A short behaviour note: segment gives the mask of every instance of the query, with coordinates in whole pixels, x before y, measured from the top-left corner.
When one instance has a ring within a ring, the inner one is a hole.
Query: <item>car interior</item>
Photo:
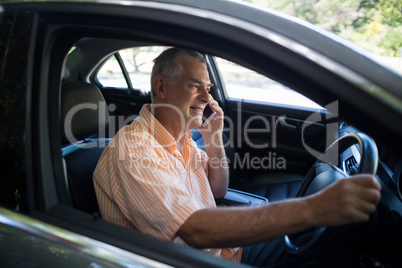
[[[129,77],[127,89],[105,87],[96,79],[96,74],[109,58],[114,56],[120,50],[137,46],[136,42],[106,42],[102,40],[102,44],[111,44],[99,47],[95,45],[100,41],[95,39],[85,39],[78,42],[67,58],[61,89],[61,110],[62,126],[71,126],[71,133],[75,140],[71,143],[64,134],[62,153],[66,168],[66,175],[74,206],[84,211],[92,213],[98,212],[92,181],[92,174],[103,150],[113,136],[113,131],[117,131],[123,126],[114,118],[123,118],[122,122],[129,123],[137,116],[143,104],[151,102],[150,94],[137,86]],[[252,169],[246,170],[233,167],[235,152],[238,152],[234,145],[236,141],[230,140],[229,133],[224,133],[225,150],[231,167],[230,172],[231,189],[227,197],[216,201],[241,205],[254,204],[256,198],[260,198],[261,202],[276,201],[295,196],[304,176],[298,171],[307,172],[297,166],[294,173],[290,173],[291,167],[282,172],[268,172],[264,171],[254,174]],[[223,92],[215,86],[211,92],[220,104],[225,103]],[[202,136],[197,129],[193,129],[193,139],[200,148],[204,149]],[[80,109],[79,114],[71,118],[70,114],[74,112],[72,108],[91,104],[97,109]],[[79,62],[93,63],[91,66],[74,65],[75,56],[79,52],[81,57]],[[216,81],[217,77],[213,75],[214,70],[209,70],[214,86],[223,82]],[[87,77],[90,81],[77,81],[77,78]],[[103,116],[102,120],[98,120],[100,109]],[[244,153],[251,153],[251,148],[247,147]],[[253,155],[261,155],[265,153],[256,151]],[[257,121],[256,128],[260,127]],[[114,111],[109,111],[112,106]],[[110,121],[109,116],[114,119]]]
[[[129,124],[138,114],[143,104],[151,102],[150,92],[136,86],[136,81],[130,79],[122,61],[117,67],[122,73],[127,84],[123,87],[102,86],[96,75],[108,59],[119,56],[118,52],[126,48],[151,47],[157,44],[139,43],[135,41],[91,38],[85,38],[74,44],[74,50],[67,56],[61,89],[61,117],[66,125],[66,118],[71,121],[72,133],[76,140],[72,142],[63,137],[63,146],[62,151],[66,166],[70,191],[81,183],[91,182],[91,174],[102,151],[108,142],[123,124]],[[300,184],[309,168],[313,164],[314,158],[302,150],[301,144],[292,144],[298,141],[303,120],[312,110],[295,106],[291,107],[272,106],[268,104],[250,103],[244,102],[240,115],[236,111],[239,101],[226,97],[224,81],[220,80],[219,73],[213,56],[204,54],[207,60],[211,80],[214,86],[211,93],[230,117],[241,117],[240,125],[247,122],[247,118],[258,113],[268,116],[284,114],[288,115],[283,125],[281,120],[277,120],[278,131],[275,150],[288,158],[286,171],[269,170],[235,169],[231,166],[231,187],[264,196],[273,201],[294,197]],[[325,132],[324,123],[332,122],[336,123],[336,128],[331,130],[335,136],[358,131],[351,126],[337,118],[330,118],[326,121],[312,122],[306,132],[305,140],[318,150],[326,149],[322,138]],[[263,157],[266,153],[266,149],[256,149],[246,144],[241,144],[240,137],[232,133],[224,133],[226,155],[233,165],[235,152],[244,155],[248,153]],[[95,109],[82,109],[77,117],[67,118],[72,107],[83,104],[102,104]],[[256,144],[273,139],[266,133],[254,133],[248,137],[254,140]],[[203,141],[198,129],[193,129],[193,138],[201,149],[203,147]],[[261,126],[263,121],[257,121],[253,123],[256,128],[265,129]],[[97,120],[100,111],[106,116],[101,120]],[[327,110],[321,109],[321,116],[326,114]],[[84,188],[89,189],[91,183],[87,184]],[[87,179],[76,178],[82,176]],[[77,204],[81,203],[76,199]]]
[[[315,109],[303,106],[244,100],[228,96],[228,85],[224,80],[215,56],[202,52],[206,59],[211,81],[214,85],[211,92],[232,122],[225,122],[226,129],[223,134],[226,152],[230,167],[230,190],[225,197],[216,200],[218,206],[230,206],[234,205],[251,206],[277,201],[296,196],[300,186],[315,161],[315,156],[307,152],[305,148],[306,144],[315,151],[322,152],[328,145],[324,135],[331,136],[331,143],[338,137],[359,132],[354,127],[336,117],[331,116],[330,107]],[[149,82],[149,78],[132,78],[121,54],[128,49],[150,51],[167,48],[156,43],[100,38],[83,38],[74,43],[64,61],[60,98],[61,103],[60,120],[62,129],[61,150],[65,182],[74,208],[90,214],[99,219],[100,217],[92,180],[92,174],[102,152],[114,135],[123,125],[131,123],[139,113],[143,104],[151,102],[150,93],[143,85]],[[391,189],[386,197],[395,208],[400,211],[401,188],[396,184],[400,182],[402,163],[394,163],[394,158],[385,151],[380,151],[381,162],[378,169]],[[356,173],[360,160],[360,149],[358,145],[353,145],[340,156],[339,167],[349,175]],[[258,168],[247,166],[241,159],[265,158],[267,166]],[[240,133],[233,133],[235,129],[246,125],[255,130],[247,134],[247,139]],[[204,145],[202,137],[197,129],[193,129],[193,139],[202,150]],[[102,71],[111,77],[120,76],[119,82],[101,77]],[[319,120],[312,119],[310,114],[318,114]],[[280,157],[287,160],[278,167]],[[275,132],[267,127],[267,122],[271,123],[271,128],[275,128]],[[70,126],[71,132],[65,133],[66,126]],[[156,51],[150,55],[157,55]]]

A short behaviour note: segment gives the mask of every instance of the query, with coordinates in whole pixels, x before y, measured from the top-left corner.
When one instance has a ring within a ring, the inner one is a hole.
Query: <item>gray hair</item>
[[[167,79],[169,82],[173,83],[179,75],[182,70],[181,61],[184,59],[192,59],[202,63],[206,64],[204,57],[200,53],[196,51],[173,47],[166,50],[161,53],[158,57],[153,60],[154,64],[151,75],[151,95],[152,101],[156,95],[154,87],[153,82],[156,76],[160,75]]]

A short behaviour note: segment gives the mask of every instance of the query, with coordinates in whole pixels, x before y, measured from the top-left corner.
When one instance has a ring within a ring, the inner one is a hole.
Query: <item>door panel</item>
[[[323,151],[325,147],[325,138],[326,132],[325,125],[321,123],[309,123],[304,120],[308,117],[304,111],[287,110],[286,108],[280,109],[266,105],[251,103],[247,103],[229,99],[226,101],[229,113],[233,119],[230,134],[231,139],[239,155],[237,159],[237,165],[242,160],[243,166],[247,167],[247,174],[254,175],[270,172],[284,172],[291,173],[306,174],[315,159],[306,149],[305,144],[319,151]]]
[[[219,85],[225,98],[225,130],[235,148],[235,156],[232,162],[233,168],[242,170],[243,177],[247,180],[260,175],[276,173],[288,173],[305,175],[316,159],[317,155],[323,152],[330,142],[336,138],[338,130],[335,116],[331,116],[327,110],[291,89],[258,73],[236,64],[217,58],[212,58],[211,68],[216,68],[218,82],[213,81]],[[267,180],[276,177],[274,176],[267,176]]]

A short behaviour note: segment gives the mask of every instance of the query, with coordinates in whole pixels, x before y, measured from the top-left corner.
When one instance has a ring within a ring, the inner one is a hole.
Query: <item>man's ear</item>
[[[159,75],[155,77],[153,82],[154,84],[155,93],[158,98],[163,99],[165,98],[166,91],[165,90],[166,80],[163,76]]]

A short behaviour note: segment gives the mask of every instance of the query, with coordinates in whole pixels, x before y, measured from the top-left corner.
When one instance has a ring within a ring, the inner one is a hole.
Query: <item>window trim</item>
[[[115,55],[117,53],[113,53],[104,59],[94,70],[91,74],[88,81],[94,84],[100,88],[108,88],[108,86],[104,86],[99,80],[98,78],[98,74],[99,72],[106,63],[107,62],[113,57],[117,60],[120,68],[121,68],[120,62],[118,60]],[[121,70],[124,78],[126,82],[127,86],[126,88],[120,88],[116,87],[117,89],[126,90],[129,92],[130,88],[129,89],[129,84],[127,80],[127,77],[124,75],[123,70]],[[130,79],[130,83],[131,85],[131,81]]]
[[[126,67],[122,58],[120,54],[120,49],[118,52],[114,53],[114,56],[118,62],[121,69],[124,77],[128,86],[128,92],[130,95],[133,89],[133,86]]]

